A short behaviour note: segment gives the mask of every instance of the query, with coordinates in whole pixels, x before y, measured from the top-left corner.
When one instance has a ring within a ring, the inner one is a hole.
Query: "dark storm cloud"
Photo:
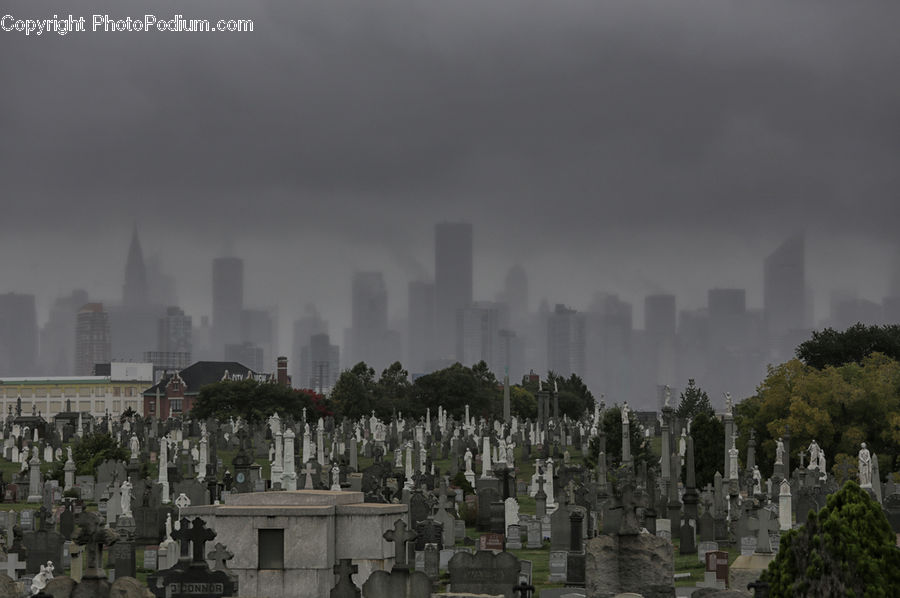
[[[139,220],[151,231],[208,237],[217,242],[238,230],[246,240],[289,231],[326,233],[338,243],[377,244],[408,277],[423,276],[429,263],[430,227],[438,219],[464,217],[482,222],[481,248],[589,252],[599,236],[626,241],[631,234],[683,231],[692,243],[712,232],[750,242],[762,233],[769,239],[798,228],[891,238],[898,213],[900,119],[898,3],[632,1],[616,2],[461,0],[325,0],[301,2],[95,0],[89,3],[14,4],[8,11],[27,16],[69,12],[257,19],[252,34],[88,34],[27,39],[4,33],[0,39],[0,74],[6,84],[0,102],[4,134],[0,146],[6,216],[0,230],[49,236],[67,228]]]

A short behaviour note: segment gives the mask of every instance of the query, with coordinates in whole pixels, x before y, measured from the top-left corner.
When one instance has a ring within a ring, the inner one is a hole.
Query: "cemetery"
[[[300,417],[275,412],[260,421],[143,417],[135,413],[100,418],[68,411],[46,422],[39,414],[11,413],[2,426],[0,596],[206,596],[363,598],[478,596],[577,598],[768,595],[764,572],[778,557],[782,538],[832,501],[841,490],[870,506],[874,517],[900,534],[900,488],[895,477],[880,475],[877,455],[861,442],[856,462],[827,469],[824,451],[814,439],[798,446],[787,426],[774,446],[774,463],[764,463],[757,452],[755,432],[739,429],[730,396],[718,417],[723,433],[715,455],[699,454],[687,420],[678,417],[670,395],[655,420],[636,415],[626,404],[607,407],[601,399],[578,418],[560,414],[558,390],[539,386],[536,418],[521,418],[511,407],[506,380],[502,417],[476,416],[468,403],[457,416],[440,407],[419,417],[365,415],[355,418],[302,412]],[[717,470],[711,481],[698,482],[697,463],[713,461]]]

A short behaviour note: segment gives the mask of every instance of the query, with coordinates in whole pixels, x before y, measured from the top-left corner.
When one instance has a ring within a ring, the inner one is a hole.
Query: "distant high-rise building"
[[[594,298],[585,316],[586,363],[591,364],[589,368],[576,371],[582,378],[595,395],[604,394],[614,402],[632,396],[633,318],[633,309],[631,304],[622,300],[616,294],[598,293]]]
[[[890,296],[885,298],[882,303],[882,316],[883,322],[887,325],[900,325],[900,296]]]
[[[654,386],[659,387],[667,385],[674,387],[678,382],[676,378],[676,296],[669,294],[656,294],[645,297],[644,310],[645,323],[644,330],[644,339],[648,376],[641,377],[644,381],[641,390],[645,391]]]
[[[555,373],[564,377],[568,377],[572,374],[584,375],[585,370],[586,340],[585,320],[584,315],[561,304],[557,304],[547,320],[547,349],[549,369]]]
[[[256,372],[261,372],[264,367],[264,353],[262,348],[250,342],[244,342],[242,343],[225,345],[225,361],[232,362],[237,362]]]
[[[158,329],[157,350],[145,353],[145,360],[153,363],[155,368],[179,370],[193,363],[192,358],[192,341],[193,333],[192,318],[188,316],[179,308],[175,306],[171,306],[166,309],[166,314],[158,320]]]
[[[159,255],[146,256],[145,262],[146,266],[146,276],[148,291],[148,302],[155,305],[176,305],[179,303],[177,298],[175,278],[170,274],[163,272],[162,265]]]
[[[37,374],[38,335],[35,296],[30,294],[8,293],[0,295],[0,375],[12,375],[23,376]]]
[[[127,307],[145,306],[148,302],[149,290],[147,280],[147,273],[136,225],[134,227],[126,263],[125,276],[125,282],[123,288],[123,305]]]
[[[211,327],[209,316],[205,315],[200,317],[200,324],[193,327],[192,334],[192,356],[195,360],[202,361],[211,361],[215,354],[212,343],[212,325]]]
[[[234,257],[221,257],[213,260],[213,349],[218,353],[224,350],[225,345],[232,344],[239,344],[243,341],[241,332],[242,314],[244,307],[243,295],[244,291],[244,265],[242,259]]]
[[[412,374],[420,374],[429,373],[426,369],[426,365],[435,353],[435,286],[432,282],[414,281],[408,284],[408,318],[407,367]]]
[[[308,347],[312,336],[318,334],[328,334],[328,324],[320,315],[315,305],[308,304],[303,315],[293,323],[292,354],[293,368],[292,372],[293,380],[302,387],[308,386],[310,368]],[[306,356],[304,359],[304,350]]]
[[[388,328],[387,303],[387,289],[381,272],[355,272],[352,282],[352,323],[347,335],[350,357],[349,366],[363,361],[378,372],[392,363],[401,359],[398,334]]]
[[[241,314],[241,338],[243,342],[249,342],[263,349],[263,364],[270,364],[275,361],[277,350],[277,308],[263,309],[252,309],[244,308]]]
[[[884,313],[882,305],[856,296],[852,294],[843,296],[834,294],[831,301],[831,315],[829,325],[838,330],[844,330],[858,323],[866,325],[879,325],[883,322]]]
[[[435,296],[436,346],[439,357],[454,356],[456,347],[457,315],[458,310],[469,306],[473,299],[473,233],[471,223],[451,223],[446,222],[435,225]]]
[[[94,366],[99,363],[109,363],[111,359],[111,339],[108,315],[104,310],[102,303],[88,303],[81,308],[77,315],[75,337],[75,347],[76,375],[90,376],[94,374]]]
[[[72,376],[75,372],[75,346],[72,340],[75,336],[76,322],[78,312],[88,301],[88,293],[83,290],[75,290],[70,295],[57,298],[51,307],[48,320],[40,331],[40,369],[42,374],[48,376]]]
[[[505,304],[488,302],[474,302],[469,306],[458,311],[457,324],[457,346],[456,359],[462,364],[469,367],[483,360],[493,372],[502,376],[502,369],[498,368],[500,359],[500,329],[508,329],[508,308]]]
[[[507,273],[505,280],[503,292],[501,294],[500,301],[508,305],[511,318],[516,321],[523,317],[528,312],[529,300],[527,275],[524,269],[521,265],[514,265]]]
[[[766,329],[769,340],[777,347],[776,352],[783,353],[786,348],[790,354],[792,341],[797,337],[797,331],[809,328],[811,315],[807,313],[806,306],[805,253],[804,237],[796,236],[787,240],[764,260],[764,306]]]
[[[301,382],[302,387],[314,390],[320,393],[329,393],[334,386],[340,373],[340,351],[338,345],[331,345],[329,334],[315,334],[310,337],[308,345],[302,348],[301,357],[304,362],[303,378]]]

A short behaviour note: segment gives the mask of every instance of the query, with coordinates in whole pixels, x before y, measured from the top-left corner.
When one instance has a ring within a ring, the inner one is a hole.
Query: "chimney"
[[[279,356],[277,359],[277,380],[278,384],[286,386],[290,386],[290,381],[288,375],[288,358],[284,356]]]

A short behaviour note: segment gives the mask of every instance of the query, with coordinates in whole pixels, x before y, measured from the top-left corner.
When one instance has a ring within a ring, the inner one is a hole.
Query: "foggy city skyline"
[[[527,277],[529,313],[544,301],[587,313],[599,292],[632,304],[632,329],[643,330],[646,295],[674,294],[676,311],[705,308],[710,289],[745,289],[747,310],[764,308],[764,260],[786,240],[799,234],[805,238],[805,277],[813,308],[810,327],[829,326],[833,299],[858,297],[875,303],[900,294],[900,248],[896,239],[900,81],[893,75],[900,42],[891,29],[900,7],[838,4],[608,2],[596,5],[571,2],[414,3],[410,0],[311,2],[289,6],[201,0],[190,8],[214,16],[254,18],[255,33],[217,38],[88,34],[34,38],[3,36],[0,75],[17,86],[0,97],[3,130],[0,159],[5,201],[0,226],[1,293],[35,294],[37,328],[47,323],[54,301],[79,289],[107,308],[122,302],[132,230],[138,232],[153,295],[182,309],[196,327],[213,313],[213,259],[229,255],[243,259],[243,308],[277,310],[275,352],[295,360],[292,329],[309,304],[316,306],[345,369],[354,272],[382,272],[388,329],[397,331],[401,363],[408,367],[408,283],[435,280],[435,225],[440,222],[472,222],[472,301],[498,301],[509,269],[521,265]],[[137,11],[140,3],[99,0],[94,10]],[[172,0],[161,0],[157,12],[188,10]],[[530,330],[516,331],[530,344],[547,344]],[[254,312],[249,328],[265,328],[264,315]],[[46,9],[68,13],[74,8],[55,0]],[[265,371],[274,370],[274,356],[266,356]]]

